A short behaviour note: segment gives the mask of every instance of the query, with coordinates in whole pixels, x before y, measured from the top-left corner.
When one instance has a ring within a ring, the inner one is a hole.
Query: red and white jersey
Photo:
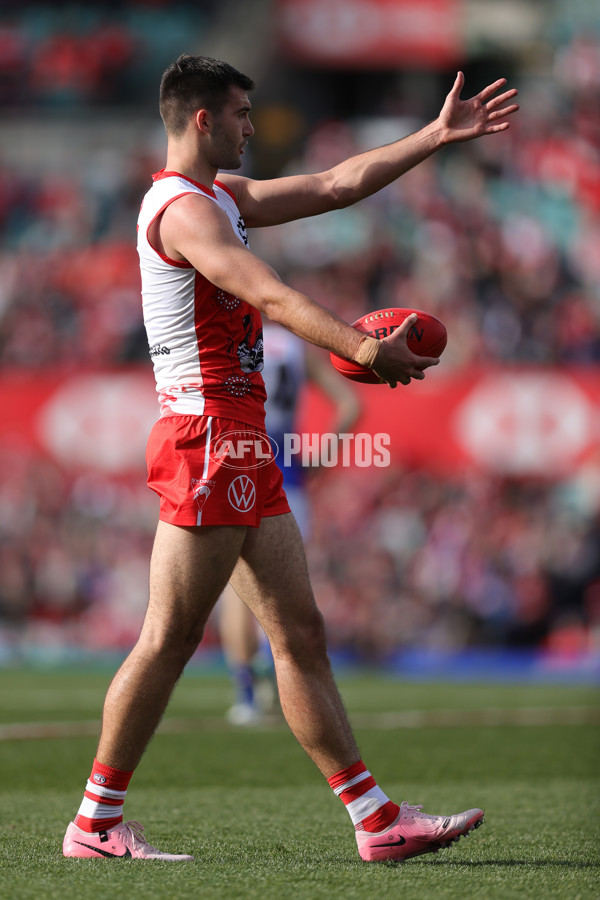
[[[176,414],[223,416],[256,426],[263,426],[266,393],[261,372],[263,365],[263,346],[262,323],[259,311],[244,300],[222,290],[210,282],[189,263],[170,259],[152,246],[148,238],[148,230],[169,204],[186,194],[197,193],[217,205],[228,215],[234,232],[242,243],[247,246],[246,230],[233,194],[225,185],[216,180],[212,189],[177,173],[162,171],[153,176],[153,185],[144,198],[138,221],[138,240],[142,285],[143,314],[160,402],[161,416]]]

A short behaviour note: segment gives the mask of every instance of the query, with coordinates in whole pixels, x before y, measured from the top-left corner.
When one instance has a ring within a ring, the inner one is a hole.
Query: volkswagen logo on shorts
[[[220,465],[235,469],[256,469],[267,465],[273,461],[278,454],[279,449],[275,441],[265,433],[250,429],[238,429],[216,437],[210,453],[211,458]]]
[[[240,512],[247,512],[253,508],[256,500],[256,489],[254,484],[250,478],[246,475],[240,475],[233,480],[230,485],[228,491],[228,498],[231,506]]]

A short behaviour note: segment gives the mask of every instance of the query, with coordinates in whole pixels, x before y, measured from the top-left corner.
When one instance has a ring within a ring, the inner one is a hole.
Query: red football
[[[421,356],[439,357],[445,348],[447,341],[447,331],[442,322],[434,316],[423,311],[404,308],[388,308],[366,314],[353,323],[354,328],[381,340],[389,335],[412,313],[417,313],[418,318],[408,331],[407,342],[409,349],[414,353]],[[373,384],[381,383],[379,377],[370,369],[331,353],[330,357],[332,365],[346,378],[356,381]]]

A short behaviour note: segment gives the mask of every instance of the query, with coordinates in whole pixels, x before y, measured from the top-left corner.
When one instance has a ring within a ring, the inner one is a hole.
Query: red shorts
[[[187,526],[202,525],[245,525],[259,527],[261,518],[290,512],[283,486],[283,476],[272,455],[269,460],[270,446],[265,432],[230,419],[196,415],[173,415],[160,418],[153,427],[148,440],[146,455],[149,487],[160,496],[160,519],[168,523]]]

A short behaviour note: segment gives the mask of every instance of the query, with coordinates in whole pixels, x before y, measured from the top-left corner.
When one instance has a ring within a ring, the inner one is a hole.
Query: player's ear
[[[214,118],[210,111],[204,108],[202,108],[195,113],[195,123],[198,130],[204,133],[210,133]]]

